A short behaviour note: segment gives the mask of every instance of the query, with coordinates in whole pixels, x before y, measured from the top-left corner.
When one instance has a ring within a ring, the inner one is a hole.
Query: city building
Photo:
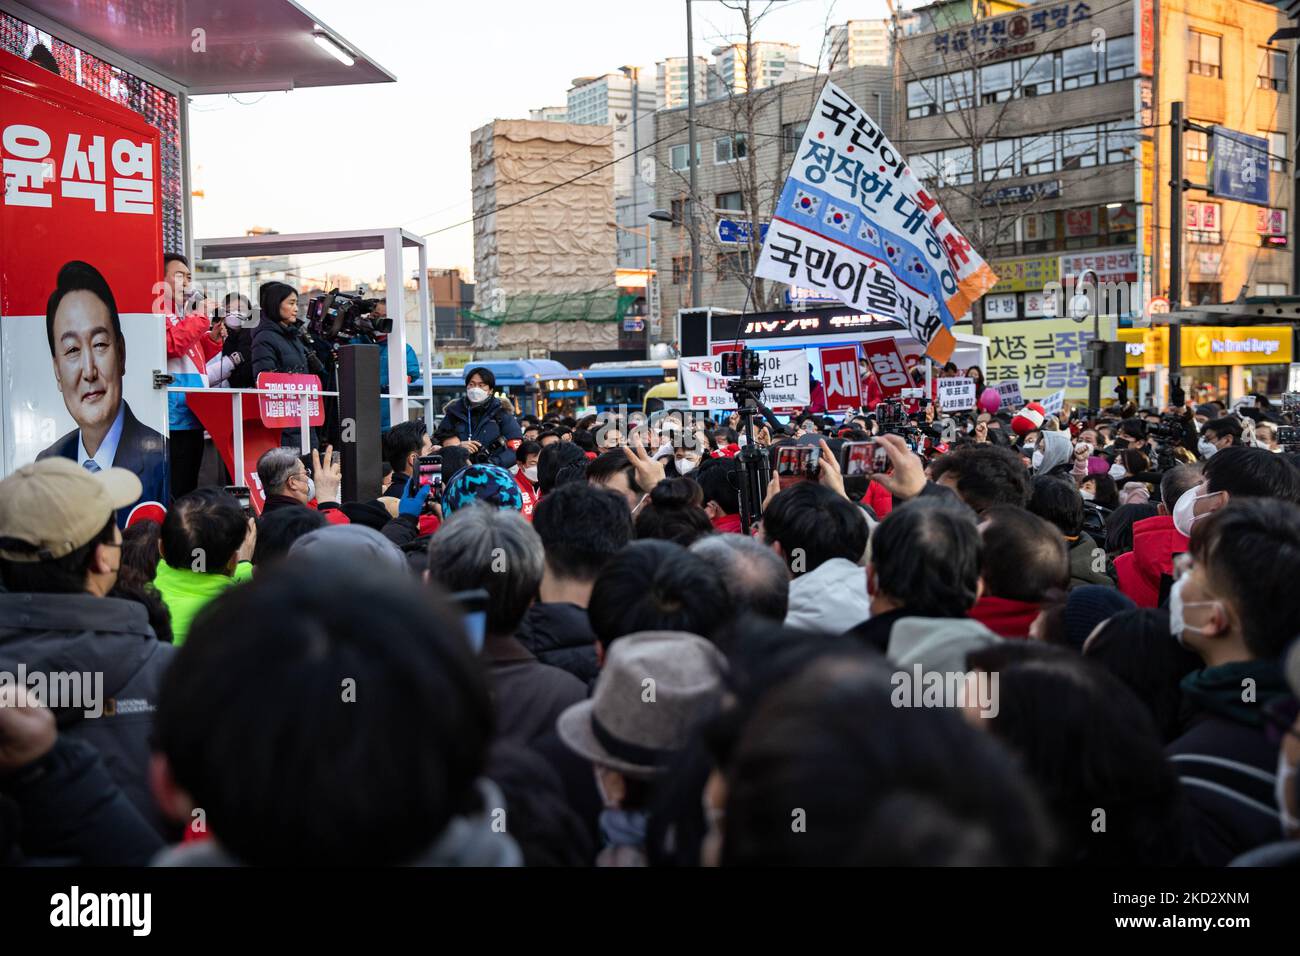
[[[989,359],[990,380],[1019,377],[1024,393],[1034,398],[1063,387],[1073,396],[1087,393],[1079,346],[1098,325],[1104,338],[1150,314],[1170,293],[1170,104],[1182,101],[1186,117],[1200,128],[1184,134],[1184,179],[1204,187],[1210,174],[1207,128],[1220,125],[1267,141],[1269,206],[1246,205],[1194,189],[1184,194],[1184,230],[1176,239],[1184,270],[1177,298],[1184,303],[1230,301],[1242,295],[1290,293],[1291,255],[1287,240],[1292,199],[1293,112],[1290,97],[1293,44],[1271,42],[1273,33],[1289,23],[1276,7],[1254,0],[1159,0],[1135,0],[1109,4],[1069,3],[1009,4],[1001,16],[972,18],[970,0],[957,0],[915,10],[928,23],[953,24],[901,37],[896,44],[898,143],[917,175],[933,186],[943,207],[1002,279],[977,307],[975,322],[994,340]],[[1072,294],[1081,281],[1101,287],[1091,311],[1106,321],[1078,324],[1063,316],[1078,309]],[[1231,373],[1225,366],[1187,369],[1193,382],[1246,383],[1250,372]],[[1256,370],[1252,380],[1270,382],[1286,370],[1284,365]],[[1138,383],[1159,391],[1154,379]]]
[[[618,233],[617,254],[619,268],[644,269],[647,258],[647,226],[653,192],[652,175],[646,176],[647,165],[637,153],[638,148],[653,139],[656,86],[650,83],[649,69],[624,65],[619,72],[575,79],[567,95],[567,123],[609,126],[614,158],[614,210]]]
[[[428,268],[428,286],[433,308],[435,338],[434,349],[440,353],[459,352],[468,352],[474,341],[475,326],[472,312],[474,301],[475,283],[464,281],[460,270],[455,268]]]
[[[891,65],[890,21],[885,19],[851,20],[846,23],[829,27],[826,32],[823,60],[826,69],[836,71],[864,65],[887,66]]]
[[[707,306],[755,311],[790,306],[791,288],[766,280],[755,280],[751,297],[752,258],[759,243],[731,242],[735,235],[720,231],[719,224],[766,223],[793,161],[818,90],[828,77],[824,74],[761,89],[747,95],[697,105],[697,161],[702,303]],[[659,280],[659,309],[650,311],[651,342],[673,341],[677,311],[691,304],[691,252],[685,211],[689,188],[687,108],[681,107],[656,113],[656,208],[672,212],[672,224],[657,224],[656,264]],[[829,76],[893,135],[893,74],[888,66],[861,66]]]
[[[688,99],[688,61],[686,57],[671,57],[657,63],[656,70],[656,103],[658,109],[671,109],[687,105]],[[707,57],[699,56],[694,58],[695,94],[698,102],[706,98],[708,86],[708,75],[709,65]]]
[[[616,285],[616,230],[614,220],[614,148],[608,126],[519,120],[496,120],[472,132],[470,145],[474,220],[474,277],[473,305],[475,353],[506,357],[543,357],[553,350],[619,348],[628,299]]]
[[[549,106],[536,109],[530,110],[529,116],[530,120],[553,122],[568,122],[568,108],[565,104],[564,106]]]
[[[790,82],[815,73],[817,68],[799,62],[799,46],[781,42],[755,41],[749,44],[739,43],[715,48],[712,52],[714,59],[708,68],[706,98],[710,100],[733,95],[742,95],[750,90],[751,82],[755,91],[782,83]],[[747,69],[747,62],[752,55],[753,69]]]

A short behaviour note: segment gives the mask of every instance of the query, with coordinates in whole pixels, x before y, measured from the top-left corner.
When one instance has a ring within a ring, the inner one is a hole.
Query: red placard
[[[904,361],[893,338],[884,338],[862,343],[862,349],[875,375],[885,398],[896,398],[902,389],[910,386],[910,381]]]
[[[319,394],[322,389],[321,381],[317,375],[264,372],[257,376],[257,388],[274,390],[272,394],[259,395],[260,419],[267,428],[286,428],[299,426],[301,422],[302,404],[306,404],[309,425],[320,426],[325,422],[324,407]]]
[[[834,411],[859,408],[862,404],[858,371],[857,347],[852,345],[819,349],[827,410]]]
[[[243,424],[244,474],[235,477],[235,483],[249,487],[251,503],[260,515],[265,502],[265,492],[255,469],[260,456],[267,451],[281,445],[281,429],[264,426],[261,419],[258,396],[244,394],[240,396]],[[187,404],[209,433],[229,473],[235,476],[234,437],[232,401],[235,393],[220,388],[188,393]]]

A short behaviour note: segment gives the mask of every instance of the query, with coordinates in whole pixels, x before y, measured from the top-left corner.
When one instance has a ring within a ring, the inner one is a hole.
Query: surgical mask
[[[1084,501],[1095,501],[1095,492],[1087,489],[1081,489],[1080,494]]]
[[[1124,477],[1127,473],[1127,470],[1123,464],[1119,462],[1117,462],[1111,465],[1108,472],[1111,478],[1117,481]]]
[[[1040,468],[1043,460],[1043,453],[1040,449],[1035,448],[1032,454],[1031,459],[1032,467],[1036,470]]]
[[[1183,636],[1184,632],[1189,631],[1196,633],[1204,632],[1204,628],[1194,627],[1185,623],[1184,614],[1186,608],[1219,604],[1215,601],[1183,602],[1182,593],[1189,579],[1186,575],[1173,582],[1170,591],[1168,605],[1170,620],[1170,632],[1178,641],[1181,646],[1186,646]]]
[[[1205,438],[1201,438],[1198,442],[1198,451],[1201,456],[1208,459],[1214,455],[1218,449],[1214,444]]]
[[[316,500],[316,487],[315,485],[314,478],[307,476],[308,490],[308,494],[309,500]]]
[[[225,323],[228,328],[236,330],[242,328],[244,323],[245,318],[244,314],[237,312],[229,312],[225,317]]]
[[[490,397],[490,393],[486,389],[474,387],[469,387],[466,392],[468,401],[472,404],[479,404],[485,401]]]
[[[696,468],[697,462],[691,459],[683,458],[676,461],[676,467],[679,474],[683,476],[688,474]]]
[[[537,482],[538,478],[538,470],[536,466],[523,468],[523,473],[530,482]]]
[[[1294,793],[1294,785],[1293,780],[1298,770],[1287,761],[1284,747],[1279,749],[1277,769],[1275,778],[1274,795],[1275,803],[1281,820],[1282,834],[1284,838],[1289,838],[1296,830],[1300,829],[1300,820],[1290,814],[1288,809],[1286,796],[1288,792]]]
[[[1198,485],[1183,493],[1176,502],[1171,514],[1173,524],[1178,533],[1186,537],[1190,537],[1194,523],[1200,516],[1195,515],[1195,507],[1196,501],[1209,495],[1199,493],[1202,486]]]

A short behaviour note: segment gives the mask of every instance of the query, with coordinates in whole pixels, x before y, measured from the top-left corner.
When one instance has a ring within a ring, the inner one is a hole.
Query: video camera
[[[742,406],[746,403],[740,401],[741,397],[760,399],[764,385],[761,375],[761,357],[756,350],[744,349],[740,351],[723,352],[720,357],[720,376],[727,380],[725,386],[728,391]]]
[[[338,345],[359,337],[372,341],[377,334],[389,334],[394,326],[391,317],[373,317],[373,311],[383,300],[363,297],[360,292],[341,292],[336,288],[329,292],[316,295],[309,300],[307,311],[307,323],[312,332],[331,345]]]

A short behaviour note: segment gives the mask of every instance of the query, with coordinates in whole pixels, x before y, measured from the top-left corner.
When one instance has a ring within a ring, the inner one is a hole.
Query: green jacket
[[[176,569],[161,559],[158,564],[154,583],[170,613],[173,635],[173,645],[180,646],[186,638],[192,621],[202,608],[226,589],[237,583],[252,579],[252,564],[243,561],[237,565],[233,576],[213,573],[202,573],[186,569]]]

